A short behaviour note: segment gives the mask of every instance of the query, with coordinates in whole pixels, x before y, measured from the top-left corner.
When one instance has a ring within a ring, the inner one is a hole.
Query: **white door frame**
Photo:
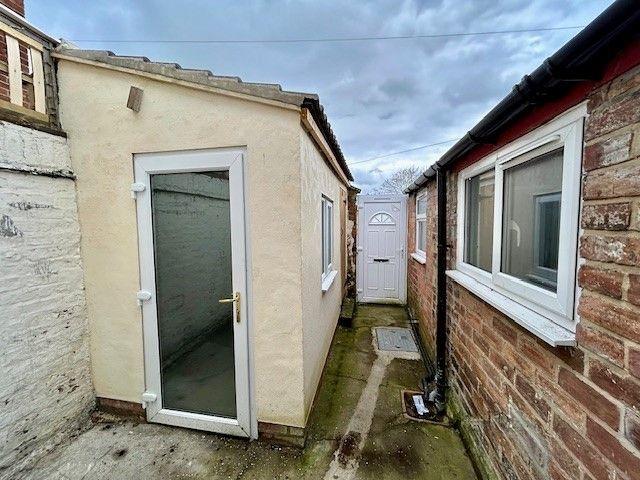
[[[374,303],[381,303],[406,304],[407,296],[407,195],[390,195],[357,195],[358,216],[357,221],[357,269],[356,276],[357,302],[364,301]],[[364,298],[364,242],[366,235],[368,222],[364,215],[364,208],[365,204],[376,203],[391,203],[394,202],[400,202],[400,212],[398,220],[399,249],[398,253],[399,279],[398,287],[399,291],[399,299],[377,299],[373,300]]]
[[[146,299],[142,304],[145,376],[145,393],[142,398],[146,406],[147,421],[226,434],[253,438],[257,436],[255,417],[252,407],[250,377],[249,326],[246,265],[246,237],[244,187],[244,162],[245,150],[241,148],[134,154],[135,187],[137,202],[137,214],[141,297]],[[150,178],[151,174],[208,171],[229,170],[229,177],[232,259],[232,277],[233,291],[240,294],[240,322],[236,317],[236,311],[234,307],[234,343],[236,400],[237,418],[233,419],[179,411],[163,408],[162,401],[158,328],[157,317],[155,274]]]

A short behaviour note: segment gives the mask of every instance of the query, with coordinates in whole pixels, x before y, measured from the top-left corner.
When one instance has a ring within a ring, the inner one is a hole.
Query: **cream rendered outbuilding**
[[[61,122],[68,135],[73,168],[76,173],[91,350],[92,377],[97,397],[141,404],[145,385],[145,366],[142,311],[135,298],[140,286],[138,222],[131,186],[134,181],[134,154],[153,152],[171,152],[234,147],[244,149],[244,196],[246,223],[246,275],[249,310],[242,315],[248,326],[251,423],[251,437],[256,437],[258,422],[296,427],[305,427],[339,315],[343,291],[341,281],[344,263],[346,219],[340,202],[346,202],[348,183],[351,178],[333,138],[328,138],[302,103],[305,94],[282,92],[279,87],[242,83],[236,79],[183,70],[174,65],[148,63],[147,59],[116,57],[108,53],[66,49],[57,53]],[[339,274],[325,293],[322,289],[321,197],[333,199],[333,267]],[[144,91],[139,112],[126,107],[131,86]]]

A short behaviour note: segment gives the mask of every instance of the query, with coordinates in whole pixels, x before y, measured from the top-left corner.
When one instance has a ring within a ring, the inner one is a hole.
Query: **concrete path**
[[[377,352],[373,345],[372,328],[376,326],[406,326],[407,318],[403,308],[383,306],[360,306],[352,328],[337,328],[323,379],[310,420],[308,440],[304,450],[278,447],[260,441],[252,442],[165,426],[114,421],[95,424],[67,444],[56,449],[22,477],[36,479],[323,479],[331,480],[352,479],[394,480],[399,479],[424,479],[428,480],[475,479],[475,474],[457,432],[453,429],[409,420],[403,416],[400,393],[402,389],[416,389],[424,372],[420,361]]]

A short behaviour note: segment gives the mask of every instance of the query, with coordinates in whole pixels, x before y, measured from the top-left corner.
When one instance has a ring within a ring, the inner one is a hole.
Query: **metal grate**
[[[411,330],[407,328],[393,327],[376,327],[376,334],[378,349],[384,351],[409,352],[418,352],[418,348],[415,341]]]

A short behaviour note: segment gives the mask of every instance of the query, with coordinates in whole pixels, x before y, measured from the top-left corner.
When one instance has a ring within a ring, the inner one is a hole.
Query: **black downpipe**
[[[447,312],[446,275],[447,239],[446,182],[446,170],[442,167],[438,167],[436,171],[437,183],[437,294],[436,317],[436,387],[433,399],[439,414],[445,410],[447,381],[446,371],[447,363],[447,327],[446,316]]]

